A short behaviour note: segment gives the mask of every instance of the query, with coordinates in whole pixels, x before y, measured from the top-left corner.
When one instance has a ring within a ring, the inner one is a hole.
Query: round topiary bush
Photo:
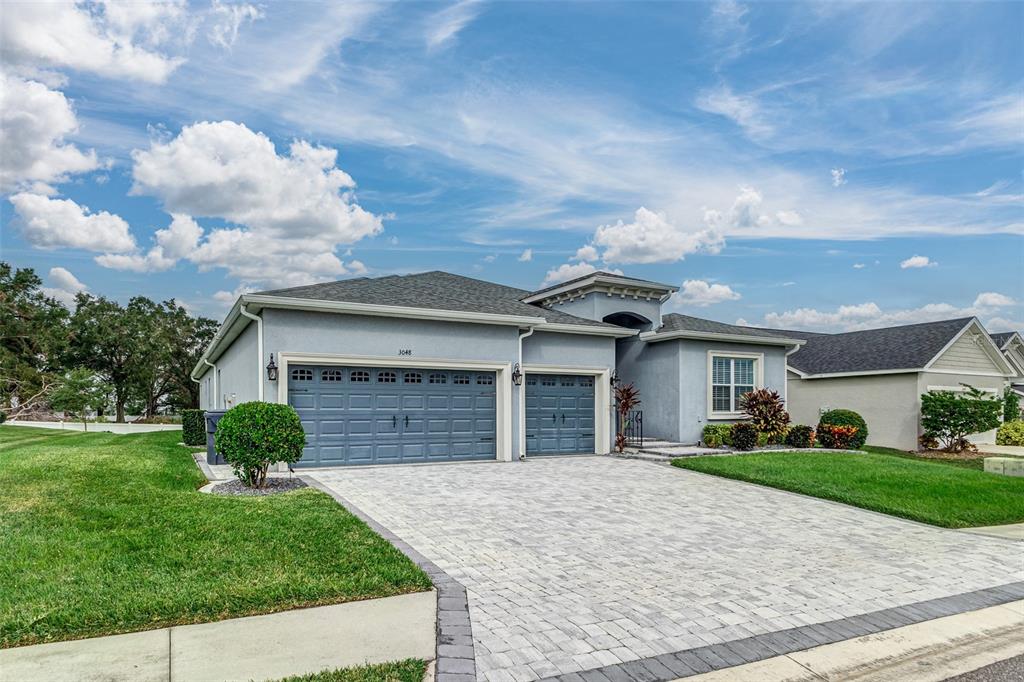
[[[299,417],[293,408],[287,405],[261,402],[246,402],[231,408],[219,420],[214,438],[216,452],[229,463],[240,480],[251,487],[262,488],[265,482],[268,468],[272,463],[280,461],[293,463],[301,459],[306,439]]]
[[[738,422],[731,427],[731,435],[732,445],[735,449],[745,451],[752,450],[758,443],[759,432],[756,426],[749,422]]]
[[[1000,445],[1019,446],[1024,446],[1024,421],[1016,420],[1014,421],[1005,422],[998,428],[996,439],[996,444]]]
[[[868,428],[864,419],[857,413],[851,410],[845,409],[835,409],[827,411],[820,416],[817,430],[820,438],[821,425],[846,426],[852,426],[857,428],[856,432],[852,437],[849,443],[849,447],[853,449],[860,449],[864,446],[868,433]]]

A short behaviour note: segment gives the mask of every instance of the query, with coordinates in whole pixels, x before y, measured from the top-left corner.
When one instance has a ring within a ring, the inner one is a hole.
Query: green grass
[[[277,682],[421,682],[424,678],[426,667],[426,662],[418,659],[408,659],[400,662],[369,665],[357,667],[323,671],[323,672],[285,678]]]
[[[186,448],[179,446],[180,432],[165,432],[130,435],[96,434],[8,426],[0,428],[0,647],[5,647],[141,630],[428,590],[430,579],[408,559],[326,495],[311,489],[258,498],[212,496],[196,492],[205,482]]]
[[[685,458],[671,461],[674,466],[823,498],[943,527],[956,528],[1024,522],[1024,479],[1000,476],[942,463],[875,453],[853,454],[817,452],[807,450],[799,452],[760,453],[747,455]]]

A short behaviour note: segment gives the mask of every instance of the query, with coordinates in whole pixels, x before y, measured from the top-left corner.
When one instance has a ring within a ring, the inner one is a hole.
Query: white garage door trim
[[[288,404],[288,364],[342,365],[453,370],[487,371],[496,373],[496,461],[512,461],[511,407],[512,403],[511,363],[452,360],[438,358],[348,355],[305,353],[284,351],[278,353],[279,377],[276,403]]]
[[[595,376],[594,416],[595,432],[595,454],[608,454],[610,450],[610,433],[611,415],[614,408],[611,396],[609,368],[585,367],[561,365],[546,365],[530,364],[523,367],[524,374],[553,374]],[[521,458],[526,456],[526,394],[525,385],[520,387],[519,396],[519,431],[521,435],[519,445]]]

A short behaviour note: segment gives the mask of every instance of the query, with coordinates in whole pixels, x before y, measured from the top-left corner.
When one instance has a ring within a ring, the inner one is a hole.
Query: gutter
[[[760,345],[793,346],[791,353],[798,349],[807,342],[802,339],[779,337],[753,336],[748,335],[681,330],[665,333],[659,333],[652,331],[640,333],[639,338],[649,343],[680,339],[687,339],[738,342]]]
[[[525,422],[525,388],[521,386],[519,392],[519,429],[520,433],[519,444],[519,457],[520,461],[526,461]],[[518,339],[518,355],[517,360],[522,373],[523,361],[523,340],[533,334],[536,328],[532,325],[527,332],[519,334]]]
[[[241,315],[245,317],[256,321],[257,325],[257,351],[258,355],[257,362],[257,374],[258,400],[262,402],[264,399],[264,384],[262,378],[262,360],[264,356],[263,337],[263,325],[261,317],[248,312],[243,302],[239,310]]]

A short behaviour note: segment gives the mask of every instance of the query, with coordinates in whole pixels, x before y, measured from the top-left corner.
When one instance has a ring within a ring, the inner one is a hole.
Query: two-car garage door
[[[297,466],[326,466],[496,459],[496,398],[495,373],[428,369],[291,365],[288,374],[288,402],[298,413],[307,434],[307,447]]]

